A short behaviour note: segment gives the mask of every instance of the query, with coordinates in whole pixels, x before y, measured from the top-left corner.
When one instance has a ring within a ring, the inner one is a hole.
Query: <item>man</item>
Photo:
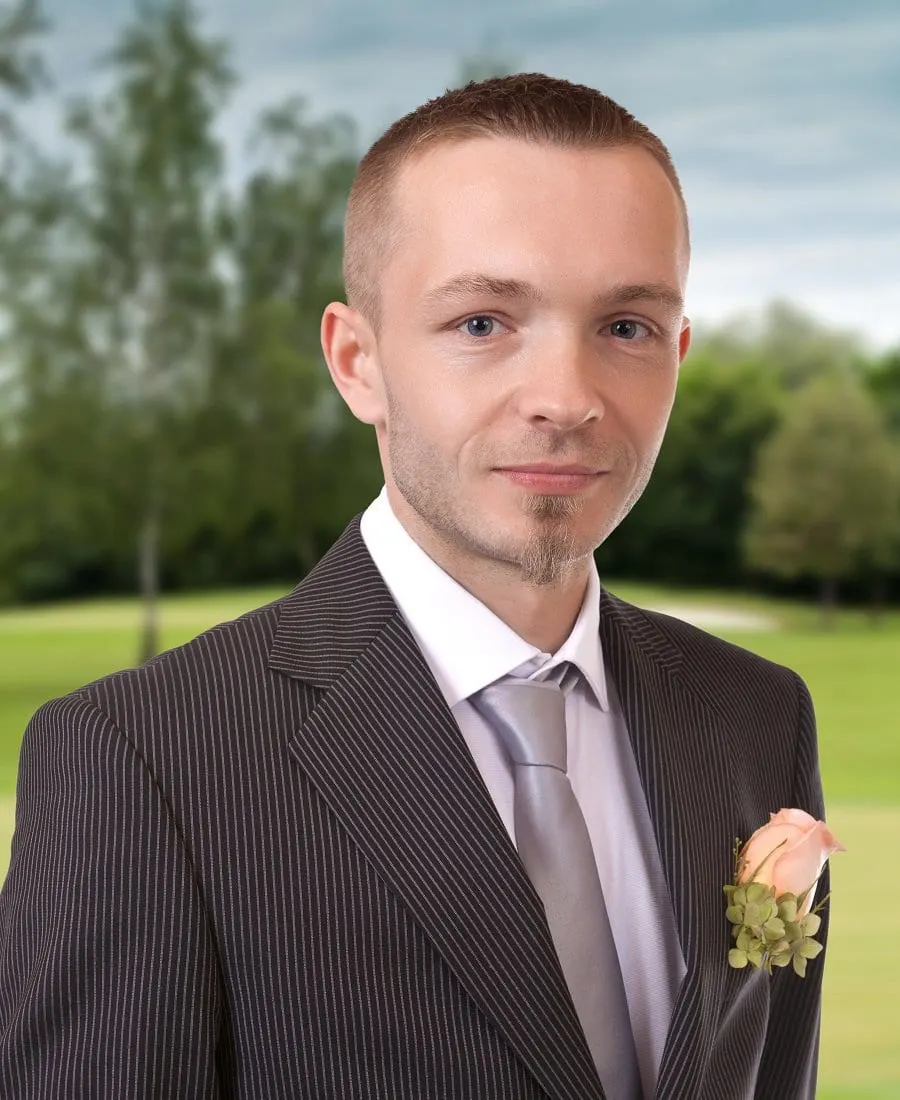
[[[345,247],[346,304],[332,303],[322,319],[323,347],[335,384],[357,418],[375,426],[386,489],[292,594],[132,671],[117,674],[41,708],[22,745],[15,842],[2,904],[0,1094],[13,1097],[472,1098],[791,1100],[813,1094],[822,960],[805,977],[730,969],[723,889],[733,873],[733,846],[784,805],[823,816],[811,700],[797,676],[677,621],[627,605],[600,588],[592,554],[643,492],[663,437],[690,331],[682,311],[689,252],[686,214],[676,174],[664,146],[627,112],[595,91],[537,75],[519,75],[454,90],[396,123],[362,161],[348,208]],[[563,763],[524,758],[553,724]]]

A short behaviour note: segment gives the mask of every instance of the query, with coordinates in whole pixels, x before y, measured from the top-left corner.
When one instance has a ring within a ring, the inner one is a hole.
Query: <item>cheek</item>
[[[465,391],[459,392],[455,387],[444,385],[440,379],[425,376],[407,379],[404,385],[396,384],[388,389],[388,405],[387,429],[394,446],[455,462],[457,456],[466,449],[470,441],[480,430],[476,413],[476,404]]]
[[[676,395],[675,380],[667,387],[662,400],[660,411],[655,427],[655,438],[657,451],[661,445],[666,432],[674,405]]]
[[[458,452],[493,432],[502,413],[503,399],[496,378],[481,377],[466,364],[456,365],[445,361],[416,372],[405,389],[404,406],[418,434],[445,452]]]
[[[675,400],[677,375],[675,371],[662,368],[632,373],[622,385],[620,393],[607,402],[608,410],[614,400],[614,407],[619,419],[624,423],[631,439],[642,453],[652,460],[656,455],[662,443]]]

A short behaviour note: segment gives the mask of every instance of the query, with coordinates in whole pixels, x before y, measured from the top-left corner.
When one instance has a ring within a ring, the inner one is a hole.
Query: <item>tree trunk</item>
[[[160,515],[157,501],[150,500],[145,512],[139,537],[138,560],[142,616],[139,661],[143,663],[151,659],[159,650],[159,565]]]
[[[834,617],[838,602],[838,579],[832,576],[822,578],[820,609],[820,625],[822,629],[828,629],[833,625]]]

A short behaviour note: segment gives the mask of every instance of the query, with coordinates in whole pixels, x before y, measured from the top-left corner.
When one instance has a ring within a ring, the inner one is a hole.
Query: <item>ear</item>
[[[683,318],[681,331],[679,337],[679,365],[683,362],[688,352],[691,341],[691,324],[689,318]]]
[[[321,342],[325,359],[334,384],[353,414],[363,423],[376,424],[383,422],[385,405],[380,366],[377,354],[377,342],[370,325],[361,314],[340,302],[332,302],[324,310],[321,326]]]

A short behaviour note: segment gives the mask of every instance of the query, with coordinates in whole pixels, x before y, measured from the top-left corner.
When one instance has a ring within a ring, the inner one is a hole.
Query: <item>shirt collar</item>
[[[395,516],[388,499],[384,488],[361,517],[361,533],[367,547],[437,681],[450,708],[500,678],[511,673],[529,677],[546,671],[566,660],[578,666],[603,710],[609,709],[599,630],[600,581],[592,561],[586,593],[578,618],[568,638],[554,655],[543,652],[523,639],[486,606],[451,577],[418,545]]]

